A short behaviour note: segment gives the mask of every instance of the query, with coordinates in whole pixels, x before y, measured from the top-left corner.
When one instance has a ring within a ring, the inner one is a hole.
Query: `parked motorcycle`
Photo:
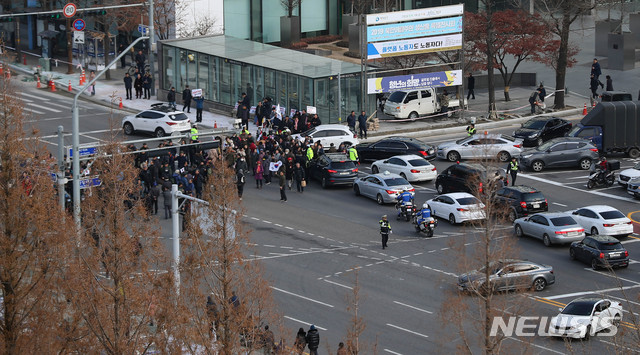
[[[419,222],[417,216],[413,219],[414,226],[417,232],[421,233],[419,232],[425,233],[427,237],[432,237],[434,233],[434,231],[437,226],[437,221],[434,217],[430,217],[426,218]]]
[[[401,202],[396,205],[396,209],[400,209],[400,212],[397,218],[397,219],[404,218],[407,222],[414,218],[416,214],[416,208],[412,202],[405,202],[403,203]]]

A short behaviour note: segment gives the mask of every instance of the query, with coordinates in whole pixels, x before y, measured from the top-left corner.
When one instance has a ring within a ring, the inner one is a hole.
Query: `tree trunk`
[[[506,102],[510,101],[509,88],[510,88],[509,86],[505,86],[504,89],[504,97]]]
[[[566,72],[568,57],[569,38],[571,21],[569,9],[564,9],[564,13],[562,19],[562,26],[560,36],[560,43],[556,73],[556,90],[554,102],[554,109],[560,109],[565,107],[564,96],[564,91],[566,76]]]
[[[104,55],[105,69],[107,69],[110,62],[109,54],[110,50],[110,40],[108,28],[107,28],[104,33],[105,35],[103,47],[104,49]],[[105,79],[107,80],[111,80],[110,71],[111,70],[106,70],[105,75]]]
[[[495,109],[495,92],[494,63],[494,57],[493,44],[495,35],[494,32],[494,27],[492,22],[493,0],[486,0],[487,31],[487,47],[486,51],[487,59],[487,79],[489,99],[489,105],[488,109],[491,114]]]

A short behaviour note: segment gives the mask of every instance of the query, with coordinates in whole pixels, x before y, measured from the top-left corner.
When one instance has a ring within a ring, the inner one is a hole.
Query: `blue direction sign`
[[[83,189],[89,188],[92,187],[96,187],[101,185],[101,181],[100,178],[96,177],[92,178],[80,179],[80,188]]]
[[[86,25],[84,20],[80,19],[76,19],[73,23],[73,28],[77,31],[82,31],[85,29]]]
[[[80,157],[95,155],[97,152],[97,148],[95,147],[88,147],[86,148],[81,148],[79,149],[80,155]],[[69,149],[69,157],[73,157],[73,150],[71,149]]]

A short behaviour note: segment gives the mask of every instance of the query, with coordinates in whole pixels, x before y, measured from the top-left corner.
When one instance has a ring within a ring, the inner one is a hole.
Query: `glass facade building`
[[[266,96],[273,98],[273,103],[286,108],[287,115],[292,110],[300,110],[309,106],[315,106],[322,123],[337,123],[339,115],[339,103],[342,103],[342,118],[352,110],[359,112],[362,89],[360,81],[360,66],[355,64],[251,41],[221,35],[161,41],[159,45],[160,63],[160,89],[165,93],[173,86],[179,94],[188,84],[191,89],[202,89],[207,105],[222,109],[232,109],[244,92],[248,93],[252,106]],[[370,97],[368,103],[367,112],[372,112],[375,106],[375,97]],[[340,74],[340,84],[338,84],[338,74]]]

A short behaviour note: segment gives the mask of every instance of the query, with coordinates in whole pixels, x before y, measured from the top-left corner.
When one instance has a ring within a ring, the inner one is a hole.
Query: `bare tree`
[[[266,345],[262,340],[264,325],[270,325],[270,329],[278,329],[281,318],[276,315],[269,285],[262,273],[262,268],[249,249],[249,234],[242,220],[242,208],[238,200],[234,172],[224,160],[218,160],[203,192],[203,199],[208,202],[208,206],[193,207],[185,238],[180,241],[184,256],[181,265],[182,280],[180,298],[180,307],[191,322],[191,329],[185,339],[189,339],[190,343],[199,345],[211,352],[214,348],[222,354],[236,354],[243,348],[248,350],[261,348]],[[209,296],[211,303],[205,307],[205,302]]]
[[[176,24],[176,12],[179,5],[179,0],[157,0],[154,4],[154,22],[157,39],[162,40],[171,38],[174,33]],[[148,24],[148,17],[147,22]]]
[[[295,9],[299,8],[302,1],[303,0],[280,0],[280,3],[287,13],[287,17],[292,17],[295,10]]]
[[[347,305],[346,310],[350,313],[351,317],[346,332],[346,350],[348,355],[369,354],[377,354],[377,344],[372,345],[363,342],[359,339],[366,329],[366,323],[361,314],[359,313],[361,305],[361,297],[358,270],[355,270],[354,277],[354,283],[352,289],[347,298]]]
[[[190,9],[185,2],[180,2],[177,9],[178,17],[176,25],[178,29],[178,36],[187,38],[190,37],[202,36],[215,34],[215,29],[217,25],[216,19],[207,15],[195,14],[190,14]]]
[[[57,203],[56,191],[49,175],[55,168],[45,148],[37,140],[25,137],[25,116],[19,94],[8,77],[3,75],[0,79],[0,276],[0,346],[4,354],[40,353],[42,349],[49,349],[53,352],[63,348],[66,339],[64,319],[65,297],[59,291],[59,285],[64,283],[65,262],[73,249],[71,230],[69,220]]]

